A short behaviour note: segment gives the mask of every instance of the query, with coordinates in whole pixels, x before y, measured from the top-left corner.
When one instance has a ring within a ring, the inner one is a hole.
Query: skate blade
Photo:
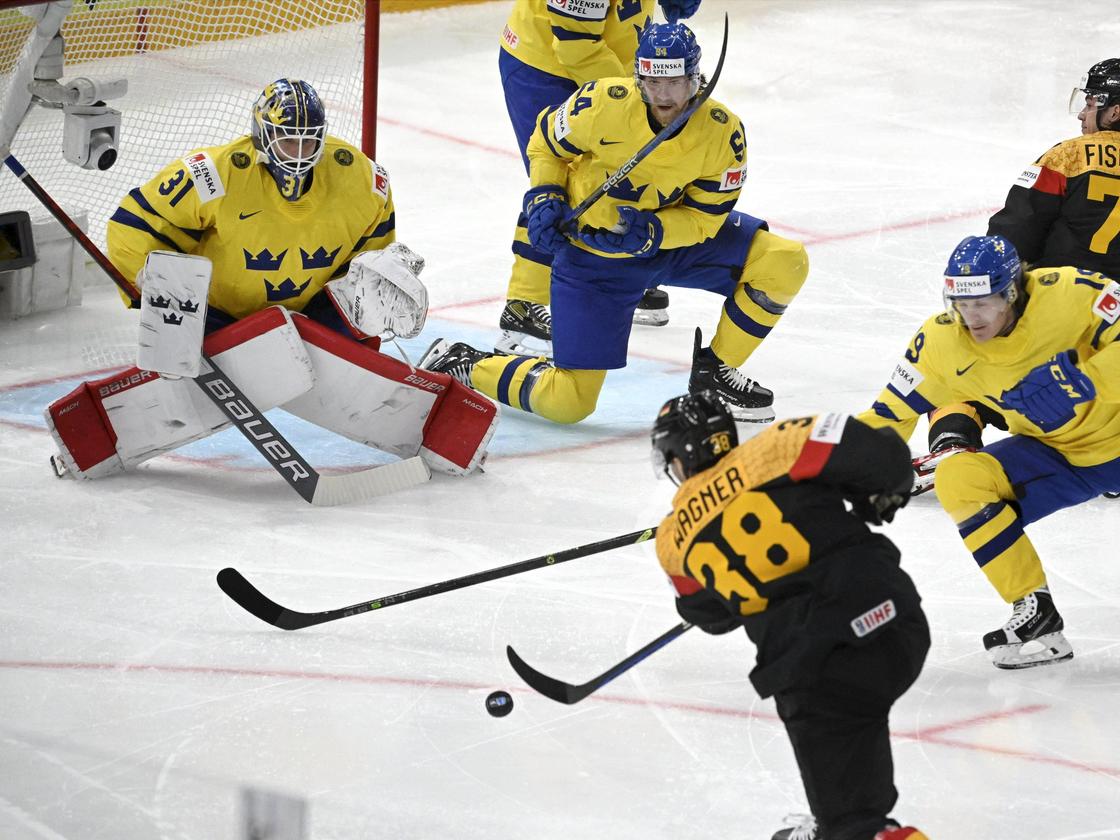
[[[417,363],[417,367],[427,369],[429,365],[433,363],[446,353],[450,347],[450,343],[444,339],[436,339],[425,352]]]
[[[764,424],[773,422],[776,416],[773,407],[747,408],[725,403],[727,406],[733,418],[736,422],[745,423]]]
[[[995,667],[1007,670],[1025,669],[1069,660],[1074,657],[1072,647],[1060,631],[1042,636],[1021,644],[1000,645],[987,650]]]
[[[521,332],[507,330],[503,332],[495,345],[495,352],[500,354],[552,358],[553,354],[551,341],[537,338]]]
[[[663,309],[659,310],[644,310],[640,309],[635,311],[632,321],[635,325],[650,326],[666,326],[669,322],[669,318],[668,311]]]

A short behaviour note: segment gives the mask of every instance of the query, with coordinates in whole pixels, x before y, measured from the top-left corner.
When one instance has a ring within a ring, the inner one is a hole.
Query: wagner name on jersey
[[[1075,266],[1101,272],[1113,278],[1120,278],[1120,131],[1100,131],[1067,140],[1054,146],[1021,174],[1009,192],[1005,207],[990,219],[988,235],[1002,235],[1011,240],[1023,261],[1041,266]]]
[[[501,48],[523,63],[549,74],[579,83],[587,80],[624,75],[632,65],[640,31],[651,21],[656,0],[516,0],[501,36]]]
[[[871,410],[861,413],[860,419],[874,426],[890,426],[908,440],[920,416],[942,406],[969,401],[978,402],[1004,416],[1010,432],[1037,438],[1058,451],[1074,466],[1092,466],[1120,457],[1120,323],[1120,285],[1102,275],[1070,267],[1027,271],[1023,279],[1028,300],[1023,313],[1010,334],[977,344],[953,315],[944,312],[927,320],[918,331]],[[1002,393],[1016,385],[1030,370],[1069,348],[1078,351],[1079,365],[1098,390],[1096,399],[1074,406],[1075,418],[1046,434],[1033,423],[1001,402]]]
[[[757,666],[750,678],[764,697],[795,680],[797,673],[839,643],[858,644],[903,613],[917,610],[918,597],[906,575],[898,567],[899,553],[886,538],[872,533],[862,521],[845,510],[845,495],[908,492],[912,478],[908,448],[896,435],[870,427],[844,414],[828,414],[780,421],[731,451],[713,466],[682,482],[673,499],[673,511],[658,527],[656,547],[660,563],[682,595],[704,589],[718,596],[739,616],[759,649]]]
[[[109,257],[128,279],[137,276],[149,251],[160,249],[205,256],[213,262],[209,306],[237,319],[277,304],[299,312],[329,279],[343,273],[355,252],[381,249],[395,240],[394,208],[387,173],[358,149],[334,137],[326,136],[323,156],[314,169],[312,186],[296,201],[286,201],[271,174],[258,161],[250,136],[225,145],[199,149],[168,165],[149,182],[128,192],[108,224]]]
[[[657,211],[664,230],[661,249],[695,245],[715,235],[734,206],[746,177],[747,157],[745,133],[741,120],[719,103],[709,99],[674,136],[663,142],[580,218],[580,224],[609,229],[618,222],[617,208],[622,205]],[[589,81],[561,105],[543,110],[528,147],[531,185],[565,185],[573,207],[596,190],[659,131],[651,124],[634,77]],[[577,247],[594,250],[577,240]]]

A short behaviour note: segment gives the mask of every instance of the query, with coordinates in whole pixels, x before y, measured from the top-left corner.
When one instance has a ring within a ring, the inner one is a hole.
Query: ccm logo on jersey
[[[745,182],[747,174],[747,168],[745,166],[741,168],[730,169],[724,172],[721,180],[720,191],[730,191],[740,189]]]
[[[897,614],[893,600],[889,599],[852,620],[850,624],[856,636],[862,638],[895,618]]]
[[[567,16],[595,20],[604,20],[608,10],[609,0],[547,0],[547,6]]]
[[[1115,323],[1120,315],[1120,285],[1114,281],[1109,284],[1097,299],[1093,307],[1093,312],[1108,323]]]
[[[214,162],[208,153],[202,152],[186,157],[184,160],[199,196],[199,203],[204,204],[211,200],[225,195],[225,189]]]
[[[889,381],[889,385],[894,387],[902,396],[909,396],[922,381],[924,377],[910,364],[904,361],[898,363]]]
[[[1033,187],[1037,181],[1041,172],[1041,166],[1037,165],[1033,165],[1026,168],[1015,181],[1015,185],[1021,186],[1029,189]]]
[[[150,371],[139,371],[125,378],[117,380],[99,388],[99,396],[103,398],[117,392],[123,391],[142,383],[146,380],[156,378],[158,375]]]

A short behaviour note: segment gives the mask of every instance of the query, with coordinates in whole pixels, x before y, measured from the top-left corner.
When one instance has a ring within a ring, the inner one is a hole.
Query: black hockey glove
[[[703,632],[714,635],[724,634],[742,626],[740,620],[729,612],[729,607],[716,596],[706,590],[701,590],[689,595],[677,596],[676,601],[676,609],[682,619],[700,628]]]
[[[895,514],[898,510],[906,505],[910,498],[909,493],[878,493],[867,496],[861,496],[849,498],[853,514],[869,524],[876,525],[881,525],[892,522]]]

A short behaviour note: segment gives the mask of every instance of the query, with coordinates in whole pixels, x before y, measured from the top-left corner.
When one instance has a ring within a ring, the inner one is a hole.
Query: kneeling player
[[[1000,236],[966,237],[951,254],[945,272],[944,294],[949,310],[928,319],[917,332],[885,389],[861,419],[874,426],[888,426],[908,440],[921,415],[949,405],[971,402],[1002,418],[1012,435],[978,450],[958,449],[935,467],[934,484],[938,499],[957,525],[962,541],[999,595],[1015,607],[1005,626],[984,635],[983,642],[997,668],[1024,668],[1073,657],[1039,557],[1023,528],[1056,511],[1120,489],[1120,283],[1099,274],[1070,267],[1039,269],[1023,273],[1014,246]]]
[[[897,801],[888,725],[889,709],[917,678],[929,647],[928,626],[912,581],[899,567],[899,550],[884,536],[871,532],[864,523],[883,524],[908,500],[911,472],[907,448],[894,434],[872,429],[847,415],[831,414],[782,421],[738,447],[734,419],[710,391],[669,401],[661,410],[651,436],[657,470],[679,482],[672,513],[658,526],[657,555],[676,588],[678,613],[708,633],[723,633],[742,626],[757,647],[757,662],[749,677],[762,697],[774,696],[796,758],[814,820],[776,833],[773,840],[925,840],[915,828],[903,828],[888,816]]]

